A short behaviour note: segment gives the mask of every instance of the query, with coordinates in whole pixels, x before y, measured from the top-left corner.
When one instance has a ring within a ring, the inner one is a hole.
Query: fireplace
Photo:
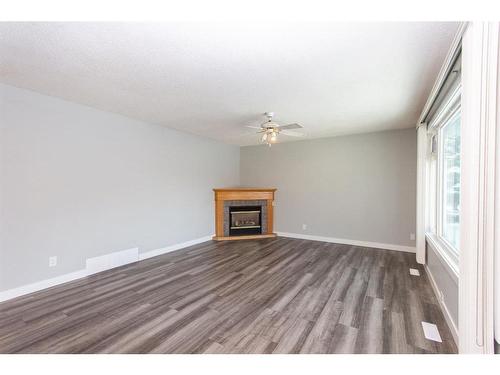
[[[229,232],[230,236],[251,235],[262,234],[261,218],[262,218],[261,206],[230,206],[229,209],[229,225],[230,223]]]
[[[220,188],[214,189],[215,207],[215,235],[213,239],[218,241],[231,240],[239,240],[269,238],[277,236],[273,231],[273,212],[275,188]]]

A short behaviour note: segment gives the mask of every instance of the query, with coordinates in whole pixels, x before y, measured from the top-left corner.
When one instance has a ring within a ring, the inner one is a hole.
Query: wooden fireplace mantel
[[[236,240],[251,239],[275,237],[276,235],[273,231],[273,208],[274,194],[277,189],[275,188],[215,188],[214,190],[215,206],[215,226],[216,232],[213,238],[215,240]],[[224,236],[224,201],[233,201],[235,200],[249,201],[254,200],[265,200],[267,203],[267,229],[266,233],[254,235],[236,236]]]

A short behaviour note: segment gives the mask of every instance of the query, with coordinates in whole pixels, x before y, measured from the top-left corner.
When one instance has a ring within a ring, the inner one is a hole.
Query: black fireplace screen
[[[232,206],[229,211],[230,219],[230,235],[232,236],[245,235],[262,234],[261,221],[261,206]]]

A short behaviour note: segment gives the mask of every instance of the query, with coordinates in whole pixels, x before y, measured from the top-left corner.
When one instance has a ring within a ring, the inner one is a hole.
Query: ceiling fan
[[[255,129],[259,129],[258,134],[262,133],[261,142],[268,144],[269,148],[273,143],[276,143],[278,134],[282,133],[287,136],[300,137],[304,136],[304,134],[297,132],[289,131],[292,129],[299,129],[304,127],[296,123],[286,125],[282,126],[273,121],[274,112],[265,112],[265,116],[267,117],[267,121],[261,124],[260,127],[252,126],[246,126],[249,128]]]

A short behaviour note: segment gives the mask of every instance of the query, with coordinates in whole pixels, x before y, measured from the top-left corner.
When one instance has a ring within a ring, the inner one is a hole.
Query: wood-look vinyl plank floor
[[[104,272],[5,302],[0,304],[0,353],[456,353],[457,349],[423,268],[415,263],[414,254],[344,245],[278,237],[269,239],[246,241],[208,242]],[[442,344],[425,339],[421,325],[422,320],[436,324],[443,339]],[[420,269],[421,277],[409,275],[409,267]]]

